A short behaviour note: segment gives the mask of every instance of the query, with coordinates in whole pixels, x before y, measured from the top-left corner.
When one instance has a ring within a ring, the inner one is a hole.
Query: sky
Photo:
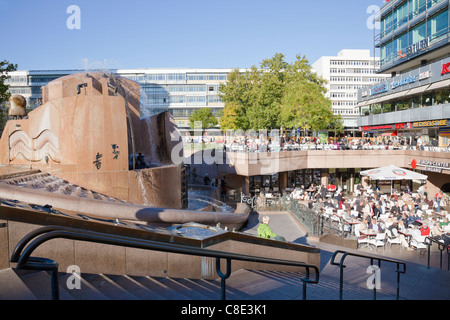
[[[0,44],[0,61],[6,60],[17,65],[19,70],[109,69],[160,68],[248,68],[254,65],[258,66],[263,59],[272,57],[277,53],[285,54],[287,62],[293,62],[298,54],[305,55],[311,64],[322,56],[333,56],[343,49],[370,49],[373,53],[373,31],[366,24],[371,18],[370,6],[382,6],[382,0],[323,0],[319,1],[291,0],[107,0],[0,0],[0,29],[2,33]],[[80,9],[79,13],[68,9],[73,4]],[[73,28],[77,21],[80,28]]]

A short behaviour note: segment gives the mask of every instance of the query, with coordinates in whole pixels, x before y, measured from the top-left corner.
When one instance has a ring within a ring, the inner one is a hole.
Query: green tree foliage
[[[208,108],[204,108],[194,111],[189,118],[189,121],[191,128],[195,128],[196,124],[196,122],[200,122],[203,129],[206,129],[214,127],[218,124],[218,119],[212,114],[210,109]]]
[[[344,121],[342,118],[343,117],[339,114],[340,115],[334,115],[332,120],[329,126],[329,130],[333,132],[334,132],[334,136],[335,138],[338,134],[342,134],[343,133],[345,128]]]
[[[234,130],[238,129],[247,130],[268,130],[282,127],[287,128],[295,128],[300,127],[315,130],[326,129],[332,118],[331,102],[324,97],[325,89],[325,81],[316,75],[312,70],[307,59],[298,55],[292,64],[286,63],[284,54],[276,53],[272,58],[263,60],[258,68],[254,66],[244,74],[235,69],[229,76],[228,82],[221,86],[220,90],[225,106],[224,113],[220,121],[222,130]]]
[[[7,103],[9,99],[10,95],[8,92],[9,86],[5,82],[8,77],[8,72],[16,71],[18,66],[10,63],[5,60],[0,62],[0,131],[2,131],[7,121],[8,117],[8,105]]]

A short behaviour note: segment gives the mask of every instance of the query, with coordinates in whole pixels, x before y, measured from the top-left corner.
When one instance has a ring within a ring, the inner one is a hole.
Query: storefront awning
[[[380,98],[377,102],[379,103],[396,99],[400,98],[406,95],[409,91],[407,90],[405,91],[403,91],[388,95],[385,96]]]
[[[369,101],[364,101],[359,103],[358,102],[357,107],[359,107],[366,106],[368,102]]]
[[[375,98],[377,99],[372,99],[368,101],[367,102],[365,105],[369,105],[376,104],[378,102],[379,98]]]
[[[416,88],[410,90],[407,94],[408,96],[417,94],[425,92],[430,86],[431,85],[427,85],[423,86]]]
[[[443,88],[448,87],[450,86],[450,79],[448,80],[446,80],[434,83],[425,91],[429,91]]]

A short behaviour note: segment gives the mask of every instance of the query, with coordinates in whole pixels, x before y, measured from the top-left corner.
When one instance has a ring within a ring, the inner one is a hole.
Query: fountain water
[[[193,210],[200,210],[205,208],[211,206],[218,212],[230,213],[235,211],[231,207],[224,203],[214,198],[210,197],[211,189],[190,189],[188,193],[188,197],[189,203],[188,209]]]

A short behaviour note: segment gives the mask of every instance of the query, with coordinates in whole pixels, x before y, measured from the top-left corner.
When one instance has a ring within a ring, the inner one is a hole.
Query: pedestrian
[[[268,216],[264,216],[263,218],[263,222],[258,226],[258,237],[269,239],[277,237],[278,235],[274,233],[270,227],[269,228],[270,219]]]

